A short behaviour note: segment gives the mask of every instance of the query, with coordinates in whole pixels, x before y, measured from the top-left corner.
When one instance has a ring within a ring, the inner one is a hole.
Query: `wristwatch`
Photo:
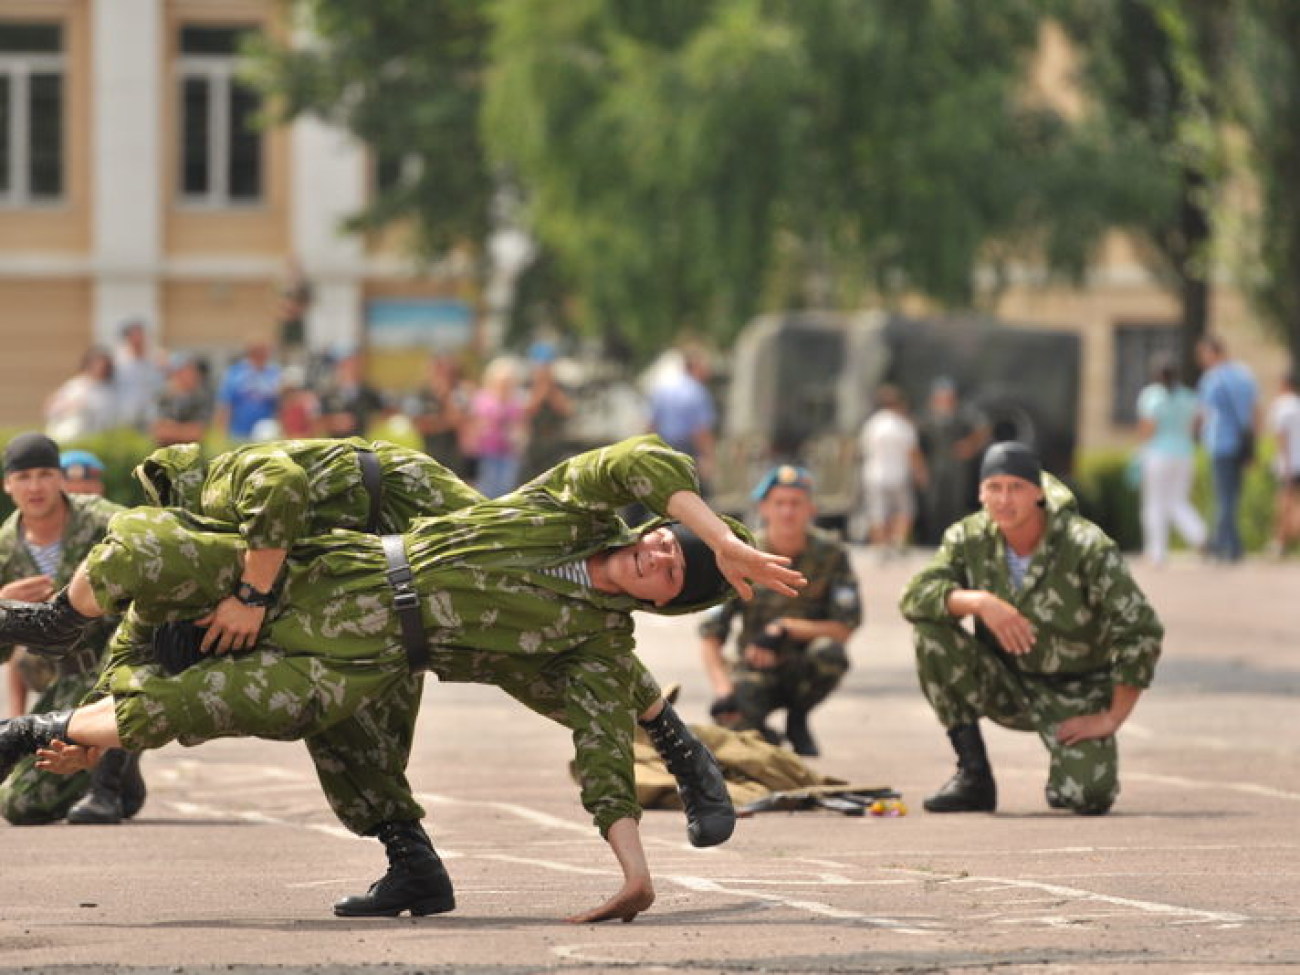
[[[241,581],[234,593],[235,598],[246,606],[261,608],[269,607],[273,601],[271,593],[259,591],[246,581]]]

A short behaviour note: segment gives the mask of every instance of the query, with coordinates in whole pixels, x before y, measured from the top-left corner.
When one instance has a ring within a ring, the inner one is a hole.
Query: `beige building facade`
[[[365,204],[375,169],[363,149],[345,134],[310,119],[262,131],[247,125],[261,107],[256,95],[239,81],[239,42],[248,30],[292,37],[283,5],[273,0],[0,0],[0,102],[6,127],[0,147],[0,330],[7,352],[0,360],[0,427],[37,425],[45,396],[76,369],[91,344],[113,345],[122,321],[141,317],[161,348],[204,353],[223,365],[253,333],[275,338],[286,284],[297,273],[312,286],[304,333],[308,347],[324,351],[368,345],[376,380],[407,381],[418,359],[401,348],[400,335],[422,314],[438,317],[473,304],[463,277],[415,272],[398,247],[340,233],[340,222]],[[1132,442],[1131,399],[1152,355],[1173,342],[1178,307],[1117,239],[1082,290],[1023,280],[1004,292],[994,312],[1008,322],[1076,331],[1082,336],[1083,364],[1080,442],[1084,447]],[[1212,323],[1271,389],[1284,364],[1281,346],[1269,340],[1229,281],[1216,288]],[[385,328],[399,336],[395,351],[374,340]]]

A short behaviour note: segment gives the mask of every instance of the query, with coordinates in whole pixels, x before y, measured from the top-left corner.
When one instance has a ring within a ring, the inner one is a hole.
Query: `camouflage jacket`
[[[109,521],[122,507],[101,497],[81,494],[64,494],[70,510],[64,531],[59,565],[52,580],[56,590],[65,585],[83,558],[104,535]],[[20,537],[21,514],[15,510],[0,527],[0,585],[39,574],[40,570]],[[82,650],[65,661],[61,668],[65,673],[79,673],[94,668],[113,628],[108,622],[96,626],[90,638],[80,645]],[[0,648],[0,661],[7,659],[13,650],[9,645]]]
[[[1027,674],[1064,676],[1107,670],[1115,682],[1145,689],[1150,685],[1161,649],[1163,627],[1132,576],[1118,547],[1094,524],[1079,515],[1073,495],[1057,480],[1045,474],[1048,520],[1045,536],[1032,558],[1021,587],[1013,591],[1006,562],[1006,546],[1001,533],[982,510],[950,526],[932,562],[909,582],[900,601],[901,612],[911,622],[952,621],[945,602],[956,588],[990,591],[1014,606],[1033,624],[1036,635],[1034,648],[1025,655],[1005,655],[1009,665]],[[990,644],[997,642],[979,622],[976,629]]]
[[[483,497],[425,454],[382,441],[369,442],[355,437],[344,439],[300,439],[251,444],[205,459],[196,443],[159,448],[138,465],[134,473],[151,504],[176,507],[237,527],[251,548],[290,548],[299,538],[326,533],[335,528],[365,530],[371,504],[357,456],[359,450],[372,450],[379,460],[382,480],[381,531],[403,532],[413,518],[471,504]]]
[[[662,518],[633,530],[619,518],[618,509],[638,501],[661,517],[672,494],[680,490],[699,491],[692,461],[651,434],[572,457],[511,493],[435,517],[418,519],[404,538],[430,650],[430,669],[442,679],[525,689],[526,700],[551,699],[552,713],[572,730],[583,802],[603,832],[617,819],[639,815],[633,778],[632,739],[643,671],[635,655],[633,612],[642,610],[673,614],[698,611],[703,605],[653,607],[629,596],[604,593],[541,571],[631,543]],[[328,645],[330,655],[366,664],[402,654],[379,538],[338,531],[305,541],[291,552],[282,605],[293,608],[270,623],[268,642],[290,653],[315,652]],[[730,522],[746,539],[749,532]]]
[[[792,565],[808,579],[808,585],[794,597],[786,596],[770,589],[756,587],[753,599],[746,603],[735,596],[707,614],[699,628],[700,636],[725,642],[731,630],[734,618],[740,616],[741,625],[736,645],[742,648],[759,636],[767,623],[781,617],[840,622],[853,631],[862,623],[862,608],[858,580],[851,566],[847,547],[833,534],[814,527],[809,529],[806,547]],[[759,547],[767,549],[767,533],[759,532],[757,542]],[[779,650],[795,650],[799,647],[790,640]]]

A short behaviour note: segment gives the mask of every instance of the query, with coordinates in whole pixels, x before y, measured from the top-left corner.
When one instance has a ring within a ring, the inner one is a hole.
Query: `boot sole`
[[[456,906],[454,897],[446,898],[427,898],[396,907],[379,910],[351,909],[335,906],[333,912],[338,917],[397,917],[409,911],[412,917],[417,917],[445,913],[454,910]]]

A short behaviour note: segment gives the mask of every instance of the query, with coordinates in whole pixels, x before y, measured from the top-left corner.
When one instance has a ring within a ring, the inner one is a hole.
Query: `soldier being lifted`
[[[957,773],[923,804],[931,812],[995,811],[997,791],[977,721],[985,716],[1008,728],[1037,732],[1050,753],[1047,805],[1086,814],[1104,814],[1119,793],[1116,734],[1153,678],[1164,628],[1130,574],[1116,544],[1096,526],[1079,515],[1074,497],[1056,478],[1042,472],[1038,457],[1024,444],[1003,441],[990,448],[981,465],[979,494],[984,509],[950,526],[932,563],[912,579],[902,596],[901,612],[914,626],[918,673],[922,688],[958,754]],[[974,617],[973,636],[960,625],[965,617]]]

